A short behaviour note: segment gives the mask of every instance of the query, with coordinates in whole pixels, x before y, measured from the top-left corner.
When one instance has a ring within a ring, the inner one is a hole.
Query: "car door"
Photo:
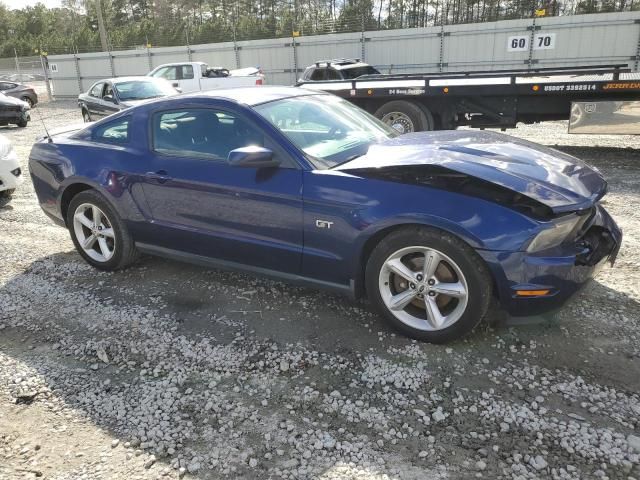
[[[118,103],[118,99],[113,84],[110,82],[105,82],[104,88],[102,94],[101,103],[100,101],[101,116],[104,117],[112,114],[120,110]]]
[[[90,89],[84,100],[85,105],[93,121],[101,117],[101,103],[102,93],[104,89],[105,82],[96,82]]]
[[[265,269],[297,274],[300,268],[303,242],[302,233],[302,170],[258,125],[234,108],[211,107],[158,111],[151,116],[151,144],[153,171],[149,172],[143,187],[154,225],[159,231],[157,242],[164,247]],[[264,146],[273,150],[275,157],[282,161],[279,167],[266,169],[231,166],[226,160],[230,150],[250,145]]]
[[[152,74],[153,77],[158,78],[162,78],[170,82],[172,86],[177,88],[181,88],[183,93],[186,93],[197,90],[197,88],[191,88],[194,86],[186,85],[183,86],[187,87],[187,90],[180,86],[179,75],[181,72],[181,66],[174,65],[170,65],[161,68]]]
[[[198,91],[200,90],[199,76],[200,77],[202,72],[194,72],[193,65],[189,64],[185,64],[178,67],[177,66],[178,87],[184,93]]]

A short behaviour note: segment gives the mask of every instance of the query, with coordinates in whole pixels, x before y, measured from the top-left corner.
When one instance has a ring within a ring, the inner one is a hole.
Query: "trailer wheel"
[[[426,131],[433,130],[434,123],[432,115],[428,110],[410,102],[402,100],[398,100],[389,102],[383,105],[375,112],[375,116],[382,121],[402,133],[407,133],[419,131]]]

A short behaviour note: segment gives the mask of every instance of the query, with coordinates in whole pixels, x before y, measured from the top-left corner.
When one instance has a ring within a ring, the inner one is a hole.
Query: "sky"
[[[61,7],[61,0],[0,0],[0,2],[6,6],[10,9],[21,9],[28,6],[33,6],[37,3],[43,3],[47,8]]]

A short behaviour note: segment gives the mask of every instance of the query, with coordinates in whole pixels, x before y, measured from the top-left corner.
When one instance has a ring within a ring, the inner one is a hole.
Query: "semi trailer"
[[[402,132],[454,129],[460,126],[483,128],[514,128],[518,122],[531,123],[553,120],[569,120],[569,133],[611,133],[640,134],[640,73],[634,73],[625,65],[602,65],[598,66],[438,73],[383,74],[358,59],[321,60],[307,68],[296,84],[301,87],[327,91],[347,99]],[[354,77],[351,71],[356,69],[369,73]]]

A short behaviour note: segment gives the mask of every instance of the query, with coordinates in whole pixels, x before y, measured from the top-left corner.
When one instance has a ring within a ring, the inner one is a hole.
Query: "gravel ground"
[[[67,231],[53,225],[41,212],[28,179],[8,206],[0,210],[0,479],[176,478],[465,479],[473,478],[640,479],[640,166],[640,137],[568,136],[564,122],[517,128],[515,135],[561,148],[598,166],[611,183],[605,205],[625,230],[625,240],[615,268],[607,268],[556,317],[510,320],[496,327],[482,326],[463,341],[444,346],[421,344],[395,334],[376,315],[342,297],[262,279],[146,257],[128,271],[108,275],[89,268],[74,251]],[[36,118],[41,114],[51,128],[79,121],[79,113],[70,102],[39,105],[28,128],[0,128],[14,143],[26,169],[30,144],[43,130]]]

